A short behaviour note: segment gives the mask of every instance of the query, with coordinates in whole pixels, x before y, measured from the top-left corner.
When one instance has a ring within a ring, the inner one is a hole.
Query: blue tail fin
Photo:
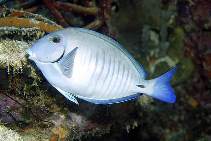
[[[142,88],[143,93],[152,97],[160,100],[166,102],[170,103],[174,103],[176,101],[176,97],[174,93],[174,91],[170,84],[170,80],[171,80],[176,71],[176,66],[169,71],[162,75],[157,78],[150,80],[149,79],[146,86],[143,90]]]

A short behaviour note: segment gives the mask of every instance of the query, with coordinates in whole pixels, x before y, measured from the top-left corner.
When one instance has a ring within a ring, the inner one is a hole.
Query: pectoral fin
[[[78,105],[80,104],[78,102],[74,95],[68,92],[64,91],[57,87],[55,87],[59,92],[69,100],[72,102],[73,102]]]
[[[70,78],[72,74],[73,66],[75,57],[78,47],[75,48],[65,56],[64,56],[59,63],[60,68],[63,74],[68,77]]]

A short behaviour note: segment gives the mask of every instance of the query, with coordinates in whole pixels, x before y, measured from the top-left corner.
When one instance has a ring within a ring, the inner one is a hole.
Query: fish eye
[[[49,39],[54,43],[58,43],[62,40],[61,39],[59,36],[55,36]]]

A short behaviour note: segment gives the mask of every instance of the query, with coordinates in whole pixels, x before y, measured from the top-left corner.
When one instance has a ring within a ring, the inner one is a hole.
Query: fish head
[[[27,51],[30,60],[36,61],[44,63],[52,63],[57,61],[60,60],[61,57],[62,59],[63,53],[64,55],[66,43],[64,37],[61,33],[57,32],[53,33],[52,33],[45,36],[34,43],[31,48],[30,47]]]

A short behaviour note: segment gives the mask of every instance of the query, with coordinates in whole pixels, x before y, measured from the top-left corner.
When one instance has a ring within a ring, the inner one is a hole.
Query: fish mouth
[[[30,60],[34,60],[35,58],[34,52],[33,54],[31,50],[32,49],[28,49],[26,50],[27,56]]]
[[[26,56],[28,59],[36,62],[36,61],[43,62],[39,60],[36,58],[35,52],[34,54],[30,48],[26,50]],[[60,62],[61,61],[63,57],[65,52],[63,52],[63,54],[56,60],[50,63]]]

